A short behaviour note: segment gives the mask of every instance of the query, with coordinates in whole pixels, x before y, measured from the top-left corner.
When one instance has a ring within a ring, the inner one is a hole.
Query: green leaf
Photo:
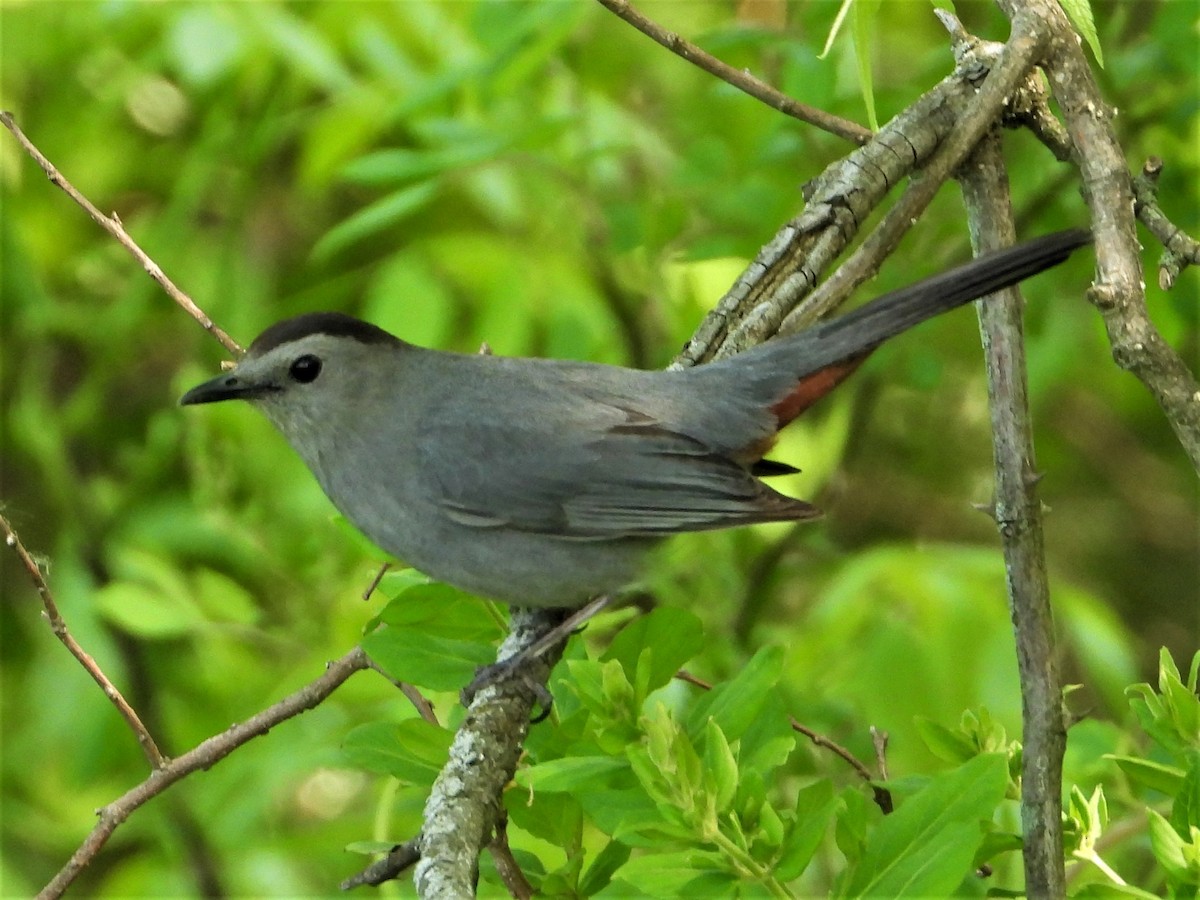
[[[398,190],[355,213],[325,233],[316,243],[311,252],[313,259],[319,262],[327,261],[333,256],[352,245],[393,227],[430,204],[438,194],[440,187],[436,180],[426,180]]]
[[[377,151],[363,156],[347,164],[342,171],[342,176],[350,182],[370,186],[392,186],[417,178],[425,178],[478,163],[495,157],[505,149],[506,143],[498,139],[481,136],[472,143],[433,149],[392,149]]]
[[[1060,4],[1077,32],[1086,40],[1094,55],[1099,66],[1104,67],[1103,55],[1091,7],[1089,0],[1060,0]]]
[[[1133,757],[1105,754],[1104,758],[1112,760],[1134,782],[1172,797],[1177,794],[1182,784],[1185,773],[1182,769],[1150,760]]]
[[[705,854],[691,850],[665,853],[649,853],[632,858],[616,872],[608,888],[598,894],[597,898],[627,898],[633,896],[641,896],[673,898],[705,895],[689,892],[688,886],[723,861],[717,854]]]
[[[621,758],[606,756],[578,756],[552,760],[518,770],[514,779],[517,784],[534,791],[559,792],[574,792],[611,786],[614,781],[614,774],[628,772],[628,763]]]
[[[493,661],[495,652],[489,644],[424,634],[417,630],[384,627],[366,636],[362,642],[363,649],[390,677],[433,690],[456,691],[471,681],[478,668]]]
[[[840,794],[841,806],[838,811],[835,835],[837,846],[846,859],[850,870],[861,861],[866,848],[866,837],[869,819],[879,810],[869,803],[863,793],[855,787],[847,787]]]
[[[1079,786],[1075,785],[1071,789],[1066,810],[1064,814],[1070,827],[1069,831],[1073,844],[1073,853],[1090,854],[1109,822],[1107,804],[1102,785],[1096,785],[1090,797],[1085,796]]]
[[[411,629],[436,636],[491,642],[501,637],[503,630],[493,617],[489,615],[482,600],[444,583],[423,580],[408,584],[396,593],[393,600],[380,611],[379,620],[400,630]],[[390,593],[393,586],[404,583],[406,573],[397,573],[399,581],[381,584]]]
[[[935,756],[947,762],[958,764],[966,761],[976,755],[976,748],[962,733],[951,729],[927,717],[917,716],[913,721],[922,740]]]
[[[737,760],[721,730],[714,720],[709,719],[705,734],[705,751],[704,756],[705,772],[711,782],[714,801],[717,812],[722,813],[728,811],[736,794],[739,777]]]
[[[862,860],[853,868],[844,891],[845,896],[886,896],[890,897],[951,896],[969,870],[976,851],[984,837],[980,822],[990,822],[1004,796],[1008,780],[1008,762],[1005,754],[987,754],[976,757],[955,770],[932,779],[928,785],[883,819],[869,837]]]
[[[983,840],[977,851],[972,864],[975,869],[1005,853],[1022,851],[1024,845],[1022,835],[996,830],[985,832]]]
[[[1149,833],[1152,852],[1169,876],[1178,881],[1186,881],[1189,876],[1189,863],[1187,851],[1187,843],[1165,818],[1152,809],[1146,809],[1149,820]]]
[[[512,826],[561,848],[569,853],[580,844],[583,825],[583,811],[575,795],[568,791],[528,791],[516,790],[504,792],[503,800]]]
[[[1187,772],[1174,799],[1170,820],[1173,827],[1182,835],[1187,834],[1192,827],[1200,828],[1200,751],[1194,751],[1190,756]]]
[[[832,782],[822,779],[800,790],[797,797],[793,819],[785,835],[784,842],[773,868],[773,875],[777,880],[786,882],[796,878],[807,868],[843,801],[833,794]]]
[[[871,65],[871,56],[875,26],[881,0],[856,0],[853,10],[852,21],[855,55],[862,94],[867,114],[869,127],[876,132],[879,128],[878,117],[875,103]]]
[[[632,851],[631,846],[611,839],[595,857],[584,873],[579,883],[579,894],[585,898],[595,895],[610,884],[613,874],[628,861]]]
[[[253,17],[274,45],[281,58],[286,60],[289,67],[304,75],[315,84],[333,93],[349,90],[355,84],[355,79],[342,64],[328,38],[321,31],[290,11],[265,5],[255,5]]]
[[[1131,885],[1121,885],[1108,882],[1091,882],[1069,895],[1074,900],[1123,900],[1130,897],[1142,900],[1161,900],[1161,895],[1153,894]]]
[[[1200,698],[1193,689],[1183,683],[1178,670],[1167,649],[1163,648],[1160,653],[1158,692],[1146,683],[1131,685],[1126,690],[1130,705],[1143,729],[1153,740],[1173,755],[1181,759],[1194,750],[1200,749]],[[1189,671],[1189,683],[1193,676]]]
[[[196,604],[187,597],[172,593],[164,593],[138,583],[119,581],[104,585],[93,596],[97,612],[114,626],[131,635],[144,639],[169,639],[183,637],[205,625],[205,618]]]
[[[760,649],[732,680],[717,686],[693,706],[688,717],[688,734],[698,735],[706,728],[709,718],[713,718],[729,741],[738,740],[757,719],[767,697],[771,696],[781,674],[784,656],[783,649],[777,646],[768,646]]]
[[[654,847],[659,844],[662,835],[669,834],[674,838],[686,840],[693,836],[693,829],[680,827],[667,822],[663,817],[659,807],[640,785],[630,788],[576,792],[589,818],[597,827],[617,840],[635,847]]]
[[[261,611],[252,594],[235,581],[224,574],[208,569],[201,569],[193,575],[192,580],[198,604],[206,618],[212,621],[250,625],[258,621],[261,616]]]
[[[677,608],[658,607],[647,615],[634,620],[617,634],[602,657],[602,661],[615,660],[620,662],[632,682],[643,654],[647,649],[650,668],[646,676],[646,690],[652,690],[667,684],[684,664],[703,648],[703,630],[699,619],[693,614]]]
[[[399,723],[375,722],[356,727],[347,734],[342,747],[343,752],[351,764],[368,771],[390,775],[403,781],[418,785],[431,786],[447,759],[453,736],[450,731],[419,718],[412,718]]]

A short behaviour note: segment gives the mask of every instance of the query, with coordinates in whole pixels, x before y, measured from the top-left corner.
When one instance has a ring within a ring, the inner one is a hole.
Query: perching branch
[[[513,674],[481,688],[470,705],[467,716],[454,737],[447,762],[435,782],[424,811],[419,860],[413,876],[420,897],[473,897],[479,853],[489,844],[502,811],[501,793],[513,776],[537,699],[565,645],[563,640],[543,654],[529,654]],[[538,643],[546,632],[553,630],[563,618],[561,610],[512,608],[509,633],[496,658],[501,662]]]

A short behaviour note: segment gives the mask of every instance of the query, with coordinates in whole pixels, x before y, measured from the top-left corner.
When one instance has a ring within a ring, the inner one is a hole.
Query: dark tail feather
[[[1077,229],[1054,233],[978,257],[972,261],[876,299],[851,312],[795,335],[771,341],[747,353],[763,356],[762,360],[782,378],[789,367],[793,380],[784,396],[771,406],[782,425],[792,420],[856,369],[869,353],[889,338],[939,314],[1012,285],[1066,260],[1075,249],[1091,242],[1090,232]]]
[[[983,255],[967,263],[883,296],[851,312],[813,328],[829,338],[849,330],[857,347],[853,352],[874,348],[887,339],[933,316],[1012,285],[1066,260],[1075,249],[1092,241],[1090,232],[1074,229],[1048,235]]]

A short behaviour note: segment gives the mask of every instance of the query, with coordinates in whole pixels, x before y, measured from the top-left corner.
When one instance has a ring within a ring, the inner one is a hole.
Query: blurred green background
[[[178,285],[244,345],[269,323],[307,309],[344,309],[427,346],[662,366],[775,230],[800,209],[800,185],[850,148],[759,104],[667,53],[591,2],[7,3],[0,7],[0,103],[76,186],[123,224]],[[223,353],[110,238],[53,187],[7,133],[0,134],[2,305],[0,503],[27,545],[41,556],[68,625],[142,713],[168,754],[176,754],[304,684],[353,644],[382,601],[359,599],[379,559],[338,521],[313,480],[267,423],[247,408],[178,409],[181,391],[215,372]],[[963,311],[881,349],[856,377],[788,432],[776,456],[805,470],[781,486],[827,509],[823,523],[680,538],[659,557],[650,578],[660,600],[697,611],[710,635],[696,674],[721,678],[766,641],[785,644],[794,714],[871,758],[868,724],[891,731],[894,775],[931,764],[911,726],[916,713],[952,724],[965,706],[985,704],[1016,733],[1019,702],[995,527],[971,506],[989,500],[992,458],[976,322]],[[1146,390],[1112,364],[1098,315],[1083,300],[1092,265],[1087,253],[1027,286],[1030,373],[1050,561],[1070,677],[1087,685],[1083,707],[1099,720],[1125,720],[1121,686],[1152,674],[1160,644],[1185,662],[1197,646],[1200,552],[1197,480]],[[380,784],[346,765],[338,743],[356,723],[412,715],[389,684],[361,674],[328,702],[185,782],[133,816],[84,875],[79,896],[326,894],[361,862],[341,848],[372,833]],[[25,575],[10,553],[0,554],[0,729],[0,894],[33,892],[63,864],[93,823],[93,811],[146,776],[145,763],[120,719],[47,629]],[[1190,234],[1200,227],[1195,3],[1110,3],[1095,5],[1106,67],[1099,73],[1131,166],[1161,155],[1164,208]],[[806,102],[859,121],[867,120],[850,36],[818,60],[836,3],[639,3],[651,17]],[[880,120],[889,118],[952,69],[945,36],[926,3],[884,2],[869,53]],[[1024,237],[1087,221],[1075,176],[1026,135],[1008,135],[1019,227]],[[969,256],[959,196],[948,187],[869,289],[878,294]],[[1197,274],[1189,270],[1170,294],[1156,288],[1154,240],[1143,232],[1150,310],[1164,337],[1194,363],[1200,350]],[[969,29],[1002,41],[1008,26],[990,3],[956,4]],[[401,794],[393,838],[416,822],[422,797]]]

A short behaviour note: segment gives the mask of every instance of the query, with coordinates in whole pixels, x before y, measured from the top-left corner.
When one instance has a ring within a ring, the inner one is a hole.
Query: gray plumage
[[[522,605],[573,606],[632,581],[644,550],[668,534],[817,516],[815,507],[772,490],[753,471],[781,426],[855,367],[878,343],[932,316],[1057,264],[1089,238],[1082,232],[1062,232],[994,254],[870,303],[843,317],[713,364],[677,371],[642,371],[590,363],[449,353],[414,347],[367,323],[336,313],[305,314],[270,327],[255,341],[233,372],[199,386],[181,398],[186,405],[243,397],[259,407],[303,458],[335,505],[382,547],[427,574],[479,594]]]

